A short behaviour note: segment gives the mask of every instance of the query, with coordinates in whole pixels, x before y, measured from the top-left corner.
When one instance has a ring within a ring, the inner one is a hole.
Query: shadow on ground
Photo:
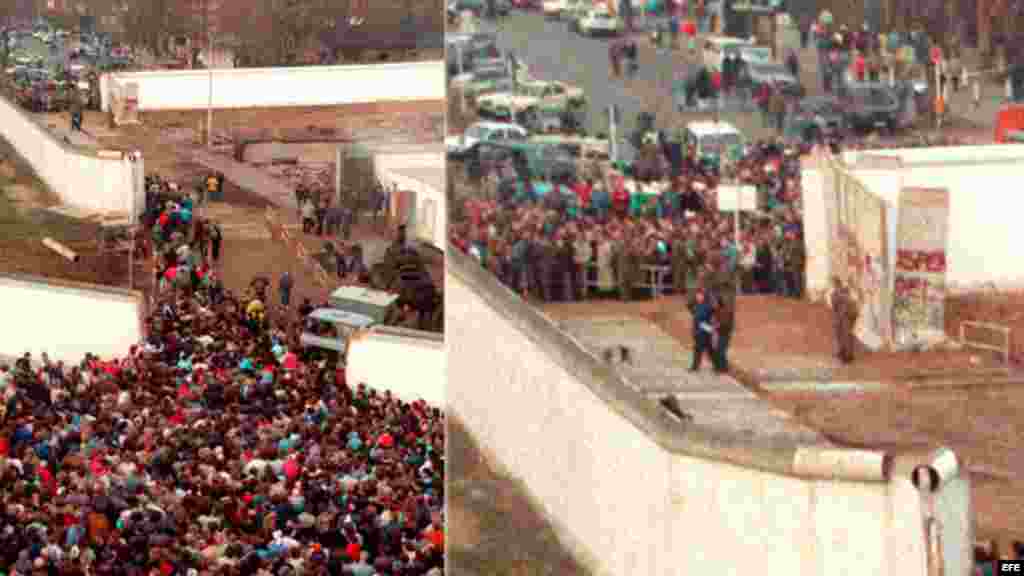
[[[521,483],[496,473],[487,463],[473,440],[461,423],[453,417],[448,420],[448,451],[450,455],[448,501],[448,574],[455,576],[528,576],[536,575],[581,576],[589,575],[560,544],[549,524],[530,504]]]

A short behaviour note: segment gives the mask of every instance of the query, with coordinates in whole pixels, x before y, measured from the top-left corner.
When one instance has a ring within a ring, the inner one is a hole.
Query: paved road
[[[570,31],[567,22],[546,21],[539,13],[514,12],[499,22],[498,43],[503,50],[509,50],[526,62],[531,74],[542,79],[569,82],[584,89],[590,105],[587,129],[589,133],[608,132],[606,111],[611,104],[618,104],[622,113],[623,127],[630,131],[638,113],[642,111],[643,99],[635,94],[632,85],[640,83],[650,86],[649,91],[657,90],[670,99],[673,73],[678,77],[687,72],[684,64],[667,53],[644,51],[638,76],[633,81],[610,80],[608,52],[610,39],[582,37]]]
[[[691,72],[695,64],[681,51],[672,52],[654,49],[645,37],[637,37],[640,60],[639,74],[632,80],[610,79],[608,62],[608,40],[582,37],[570,31],[566,22],[547,21],[538,13],[514,12],[498,22],[497,39],[502,49],[511,51],[526,62],[532,74],[542,79],[559,80],[574,84],[584,89],[590,105],[587,126],[589,133],[607,132],[607,117],[605,111],[610,104],[618,104],[622,113],[621,133],[627,134],[632,130],[638,113],[646,110],[656,114],[658,127],[672,129],[694,120],[710,119],[713,114],[706,112],[692,112],[680,113],[674,109],[671,95],[673,83]],[[722,113],[721,119],[732,123],[749,138],[774,137],[775,131],[765,127],[760,117],[753,113],[732,111]],[[998,86],[986,86],[982,109],[976,112],[968,110],[966,103],[959,102],[967,96],[962,92],[951,103],[953,109],[983,125],[988,124],[996,106],[990,93],[997,92]],[[811,93],[817,92],[813,50],[802,50],[800,56],[802,73],[801,80]],[[494,29],[494,23],[484,22],[480,27]]]

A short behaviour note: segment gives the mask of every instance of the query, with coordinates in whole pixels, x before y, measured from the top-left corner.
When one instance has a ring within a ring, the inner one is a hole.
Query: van
[[[356,286],[346,286],[337,289],[329,297],[329,308],[322,308],[315,310],[307,317],[306,328],[300,336],[300,343],[305,348],[315,348],[345,355],[348,340],[354,333],[372,326],[386,323],[397,306],[398,295]]]
[[[733,37],[721,36],[711,36],[706,39],[703,46],[703,62],[709,71],[714,72],[721,72],[723,59],[729,49],[741,46],[754,46],[753,40]]]
[[[721,159],[724,155],[733,161],[737,161],[742,156],[745,143],[742,134],[731,124],[726,122],[704,121],[695,121],[687,124],[684,136],[684,147],[693,147],[697,160],[716,167],[720,166]]]

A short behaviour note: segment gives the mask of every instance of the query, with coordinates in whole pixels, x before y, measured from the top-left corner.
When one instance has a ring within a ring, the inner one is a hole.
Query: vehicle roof
[[[724,45],[743,44],[749,44],[751,43],[750,39],[726,36],[711,36],[705,39],[706,42],[722,46]]]
[[[526,129],[517,124],[489,121],[479,121],[472,124],[471,126],[477,126],[483,128],[492,130],[505,128],[506,129],[510,127],[521,131],[526,132]]]
[[[703,121],[694,121],[687,124],[686,129],[699,136],[710,135],[735,134],[740,135],[742,134],[731,124],[727,122]]]
[[[329,295],[331,299],[346,300],[351,300],[365,303],[383,308],[390,306],[398,299],[398,295],[383,291],[357,286],[344,286],[337,289]]]
[[[341,324],[357,328],[363,328],[374,324],[374,320],[367,316],[347,311],[334,308],[321,308],[313,311],[309,317],[316,320],[333,324]]]

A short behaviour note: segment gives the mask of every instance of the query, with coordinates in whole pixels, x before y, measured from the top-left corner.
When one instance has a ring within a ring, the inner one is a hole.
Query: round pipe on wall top
[[[891,458],[887,453],[874,451],[838,449],[824,449],[813,447],[801,447],[794,453],[792,468],[795,475],[827,479],[857,480],[874,482],[887,480],[891,467]]]

